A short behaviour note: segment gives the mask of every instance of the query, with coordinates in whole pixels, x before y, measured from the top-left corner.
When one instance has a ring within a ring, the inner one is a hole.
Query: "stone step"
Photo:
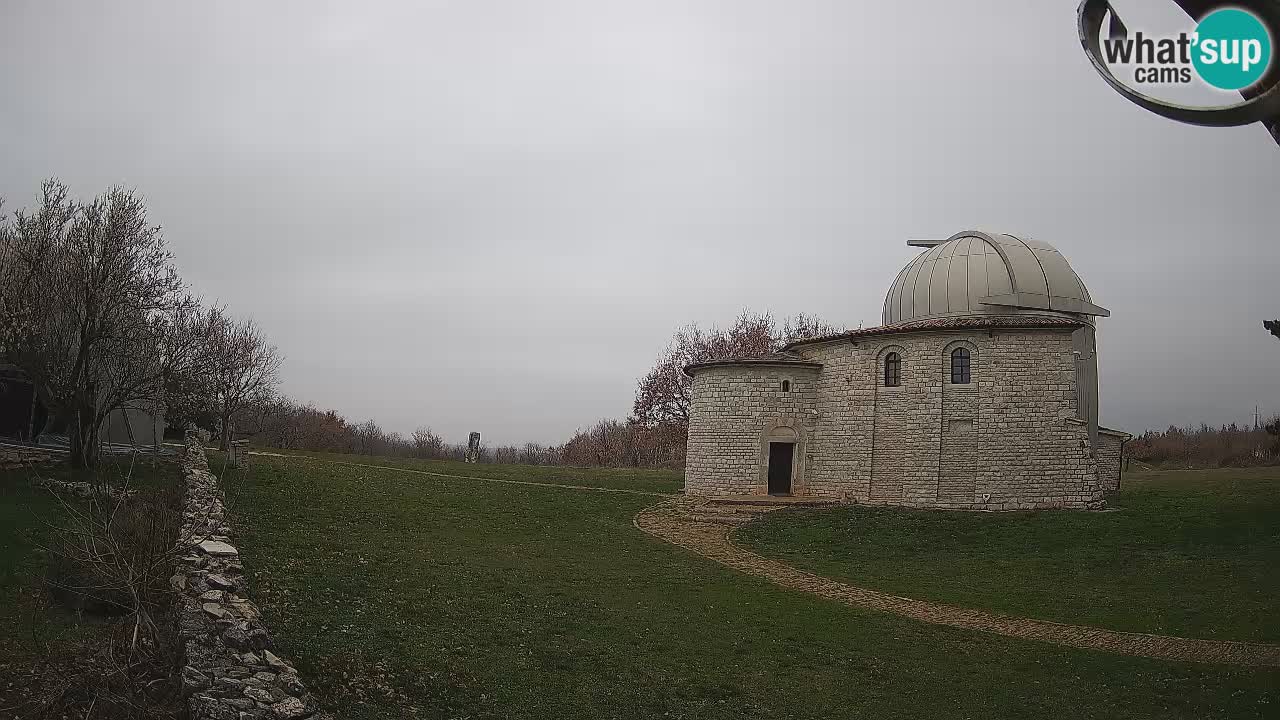
[[[798,496],[763,496],[746,495],[742,496],[721,496],[708,498],[706,502],[718,506],[730,506],[753,507],[763,506],[772,508],[783,507],[824,507],[838,505],[838,501],[829,499]]]

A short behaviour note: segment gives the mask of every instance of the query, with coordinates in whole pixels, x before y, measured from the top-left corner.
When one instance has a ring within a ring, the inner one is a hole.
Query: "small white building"
[[[910,243],[927,248],[900,272],[885,297],[882,326],[798,342],[766,357],[729,359],[691,365],[684,370],[693,378],[686,471],[686,493],[697,496],[782,494],[837,499],[861,503],[957,509],[1101,508],[1106,491],[1118,489],[1121,446],[1127,435],[1098,425],[1098,380],[1094,322],[1110,312],[1094,304],[1086,288],[1062,254],[1045,242],[968,230],[943,241]]]

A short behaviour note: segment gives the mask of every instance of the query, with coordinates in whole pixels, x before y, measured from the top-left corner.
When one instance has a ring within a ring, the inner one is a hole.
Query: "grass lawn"
[[[1280,672],[1204,665],[1182,665],[1082,651],[921,624],[776,588],[644,535],[632,526],[632,518],[652,497],[457,480],[308,460],[261,457],[247,474],[228,470],[223,477],[236,517],[241,552],[278,644],[294,658],[332,712],[344,718],[441,717],[583,718],[992,717],[1163,718],[1266,717],[1280,705]],[[596,472],[473,465],[515,478],[575,478],[575,484],[590,484]],[[594,484],[613,485],[620,478],[603,471]],[[653,487],[671,481],[659,474]]]
[[[1040,512],[985,514],[860,507],[813,512],[780,512],[739,530],[734,539],[758,552],[829,577],[897,594],[1038,618],[1118,629],[1216,639],[1280,641],[1280,468],[1160,471],[1126,475],[1121,495],[1109,504],[1119,513]]]
[[[76,481],[93,479],[90,475],[62,465],[45,465],[34,468],[0,470],[0,598],[0,705],[0,718],[12,717],[13,707],[29,700],[42,681],[35,667],[68,660],[67,655],[75,653],[79,644],[97,639],[110,629],[106,622],[71,612],[52,602],[44,583],[49,559],[41,547],[50,542],[54,534],[50,527],[65,522],[65,508],[46,488],[32,486],[31,481],[37,476]],[[113,484],[118,484],[132,471],[131,488],[157,488],[179,480],[176,465],[153,465],[149,460],[139,461],[130,468],[127,458],[105,461],[101,471]]]
[[[683,487],[683,472],[674,470],[655,470],[620,468],[594,468],[497,464],[472,464],[456,461],[360,456],[290,450],[284,452],[340,462],[400,467],[449,475],[502,479],[551,484],[579,485],[604,488],[629,489],[666,493],[679,493]]]

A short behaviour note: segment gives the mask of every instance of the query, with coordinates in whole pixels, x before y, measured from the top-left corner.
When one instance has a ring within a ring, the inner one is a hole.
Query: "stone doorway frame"
[[[758,470],[755,495],[768,495],[768,477],[770,442],[794,443],[792,465],[791,496],[800,496],[807,495],[807,484],[805,474],[807,451],[807,431],[798,418],[777,418],[767,422],[762,430],[759,440]]]

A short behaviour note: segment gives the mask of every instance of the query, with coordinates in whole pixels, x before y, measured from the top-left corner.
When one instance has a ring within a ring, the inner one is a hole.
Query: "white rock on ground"
[[[201,551],[209,555],[218,556],[227,556],[238,555],[238,550],[233,546],[225,542],[213,540],[204,540],[197,546]]]

